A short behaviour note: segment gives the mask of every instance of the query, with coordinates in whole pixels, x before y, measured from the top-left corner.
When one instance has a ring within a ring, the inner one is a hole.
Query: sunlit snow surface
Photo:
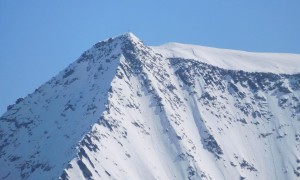
[[[229,50],[225,50],[173,43],[157,47],[147,47],[130,32],[121,36],[98,43],[82,54],[80,58],[45,84],[10,108],[0,119],[0,178],[5,179],[169,179],[296,179],[300,177],[300,55],[286,54],[251,53]]]
[[[257,53],[242,51],[224,49],[220,49],[187,44],[173,43],[169,43],[167,44],[155,47],[151,47],[157,52],[161,54],[167,58],[171,58],[178,57],[188,59],[192,59],[212,65],[226,69],[237,70],[242,70],[250,72],[270,72],[275,73],[294,74],[300,72],[300,68],[299,64],[300,60],[300,55],[296,54],[272,53]]]

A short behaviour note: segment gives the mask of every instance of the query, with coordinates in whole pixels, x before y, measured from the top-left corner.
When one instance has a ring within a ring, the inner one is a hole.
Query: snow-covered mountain
[[[82,54],[80,58],[25,98],[18,99],[15,105],[8,106],[8,110],[0,119],[0,179],[7,179],[180,179],[300,179],[300,55],[288,54],[254,53],[172,43],[156,47],[148,47],[130,32],[118,37],[99,42]]]

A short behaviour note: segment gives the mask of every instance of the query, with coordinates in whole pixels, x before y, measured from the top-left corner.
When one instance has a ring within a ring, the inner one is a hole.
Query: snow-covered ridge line
[[[262,53],[241,51],[237,50],[221,49],[188,44],[174,43],[169,43],[159,46],[150,46],[154,51],[168,58],[178,58],[193,59],[222,68],[232,70],[241,70],[249,72],[269,72],[279,74],[293,74],[300,73],[300,54],[276,53]]]

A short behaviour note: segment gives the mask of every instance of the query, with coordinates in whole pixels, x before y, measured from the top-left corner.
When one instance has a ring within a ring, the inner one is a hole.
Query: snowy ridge
[[[241,70],[251,72],[267,72],[287,74],[293,74],[300,73],[300,55],[296,54],[276,53],[256,53],[243,51],[222,49],[185,44],[175,43],[170,43],[163,45],[150,47],[167,58],[178,58],[193,59],[219,67],[231,70]]]
[[[288,72],[284,74],[265,72],[251,72],[221,68],[199,59],[192,53],[171,55],[163,48],[146,47],[132,32],[97,43],[90,49],[83,53],[81,57],[58,75],[31,94],[12,106],[8,110],[0,119],[0,178],[5,179],[146,179],[296,179],[300,177],[300,74]],[[212,62],[217,62],[217,57],[221,58],[220,54],[214,55],[208,49],[206,53],[211,55]]]
[[[110,88],[110,84],[114,76],[119,63],[120,55],[120,44],[127,36],[122,36],[117,38],[97,43],[96,45],[84,53],[79,59],[31,94],[14,105],[9,107],[7,112],[1,117],[0,132],[1,143],[0,150],[0,157],[1,177],[7,177],[10,179],[42,179],[46,177],[54,178],[59,176],[63,168],[66,164],[76,153],[75,148],[82,137],[99,118],[101,114],[105,109],[105,104],[107,101],[107,93]],[[97,48],[101,49],[99,52]]]

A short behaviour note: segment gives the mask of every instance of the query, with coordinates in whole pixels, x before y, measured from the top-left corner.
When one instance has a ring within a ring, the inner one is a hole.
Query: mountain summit
[[[172,43],[156,47],[145,46],[133,33],[128,33],[96,43],[93,47],[83,53],[77,60],[25,98],[18,99],[17,103],[8,107],[8,111],[0,118],[0,179],[7,179],[295,179],[300,178],[300,55],[288,54],[254,53]]]

